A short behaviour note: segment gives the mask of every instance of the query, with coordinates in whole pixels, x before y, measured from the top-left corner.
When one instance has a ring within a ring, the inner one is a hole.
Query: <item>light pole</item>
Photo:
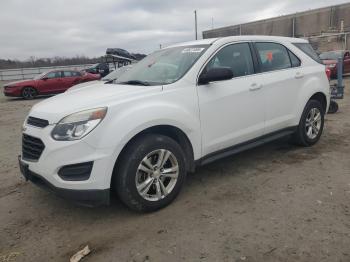
[[[195,9],[194,13],[195,17],[195,39],[197,40],[198,39],[197,32],[197,12]]]

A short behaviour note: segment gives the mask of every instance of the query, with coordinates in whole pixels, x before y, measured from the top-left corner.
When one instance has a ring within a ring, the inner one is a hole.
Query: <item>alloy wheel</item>
[[[149,201],[158,201],[164,199],[167,195],[171,193],[175,186],[177,182],[179,174],[179,165],[177,160],[175,156],[171,151],[163,149],[159,149],[151,152],[144,157],[138,167],[136,176],[135,180],[137,190],[140,196]]]
[[[36,93],[36,92],[33,88],[27,87],[23,89],[22,94],[23,98],[27,99],[31,99],[35,97]]]
[[[306,119],[305,129],[307,137],[312,140],[316,138],[318,135],[320,131],[322,123],[322,118],[320,110],[317,108],[312,108],[309,112]]]

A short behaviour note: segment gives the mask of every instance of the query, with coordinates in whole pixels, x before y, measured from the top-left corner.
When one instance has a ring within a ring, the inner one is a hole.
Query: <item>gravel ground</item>
[[[187,178],[186,186],[173,204],[158,212],[150,214],[139,214],[129,211],[115,199],[110,207],[96,208],[82,208],[38,188],[22,179],[17,164],[17,156],[20,152],[21,125],[31,106],[42,100],[26,101],[19,99],[7,99],[0,94],[0,261],[69,261],[70,256],[88,243],[92,251],[83,261],[278,261],[350,261],[350,96],[340,101],[340,112],[326,117],[325,132],[320,142],[312,148],[301,148],[290,145],[285,139],[221,160],[201,168]],[[350,85],[350,78],[345,83]]]

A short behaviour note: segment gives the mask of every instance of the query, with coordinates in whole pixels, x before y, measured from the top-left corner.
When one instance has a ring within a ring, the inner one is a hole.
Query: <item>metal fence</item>
[[[84,65],[76,65],[62,66],[46,67],[28,68],[12,69],[8,69],[0,70],[0,81],[22,80],[26,79],[30,79],[34,77],[39,74],[52,70],[62,69],[63,70],[82,70],[88,68],[92,66],[92,64],[86,64]]]
[[[349,50],[350,44],[350,34],[349,32],[345,32],[343,33],[335,33],[325,34],[317,36],[315,36],[303,37],[306,39],[311,43],[315,50],[317,50],[320,52],[324,52],[334,50]]]

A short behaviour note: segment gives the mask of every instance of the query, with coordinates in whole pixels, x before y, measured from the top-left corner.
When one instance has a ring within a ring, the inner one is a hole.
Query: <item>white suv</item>
[[[90,205],[108,204],[111,190],[115,191],[126,206],[139,211],[153,211],[168,205],[178,194],[184,183],[187,171],[193,172],[196,166],[206,164],[217,159],[270,141],[285,135],[291,135],[296,142],[304,146],[311,146],[318,141],[322,133],[325,115],[329,105],[329,85],[324,65],[318,63],[318,58],[307,41],[300,39],[259,36],[242,36],[203,40],[179,44],[157,51],[143,59],[114,83],[97,83],[87,88],[73,90],[38,103],[31,110],[23,126],[23,150],[19,159],[21,170],[26,179],[49,188],[61,195],[83,204]]]

